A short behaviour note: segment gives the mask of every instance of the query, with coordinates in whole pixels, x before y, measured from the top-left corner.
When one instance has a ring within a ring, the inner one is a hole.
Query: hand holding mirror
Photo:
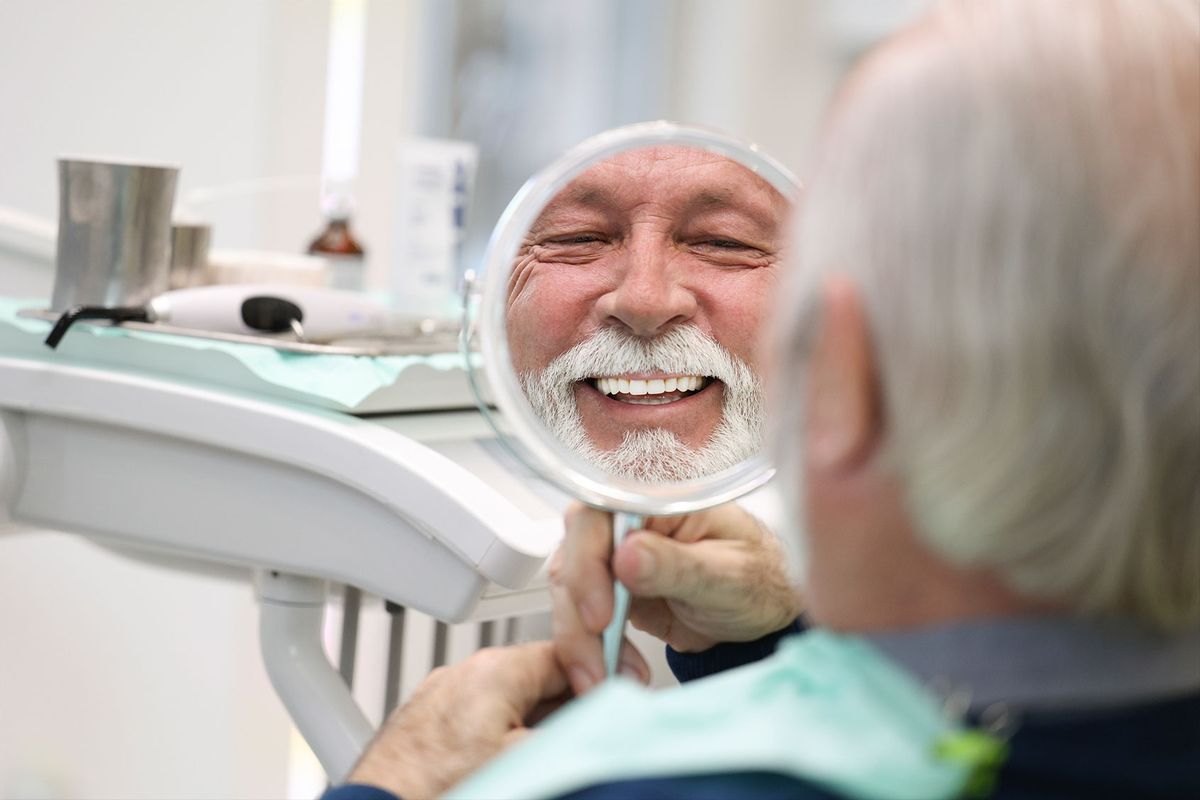
[[[588,139],[530,180],[512,201],[493,234],[477,295],[468,302],[466,325],[481,352],[493,400],[502,413],[501,437],[539,474],[589,505],[614,512],[614,547],[647,516],[689,513],[732,500],[764,484],[773,472],[762,454],[763,392],[755,361],[781,255],[784,224],[798,185],[787,170],[749,144],[701,129],[658,121],[621,128]],[[605,665],[614,672],[628,605],[628,592],[618,583],[613,622],[605,632]]]

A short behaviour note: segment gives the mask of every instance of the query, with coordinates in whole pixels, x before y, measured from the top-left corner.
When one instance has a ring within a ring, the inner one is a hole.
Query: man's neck
[[[826,627],[846,632],[871,632],[943,624],[972,619],[1028,615],[1060,610],[1055,604],[1022,596],[1007,587],[992,570],[954,568],[937,557],[909,530],[898,530],[889,536],[886,559],[874,553],[858,559],[853,552],[840,559],[836,570],[821,574],[820,563],[812,563],[810,573],[822,585],[813,597],[812,616]]]

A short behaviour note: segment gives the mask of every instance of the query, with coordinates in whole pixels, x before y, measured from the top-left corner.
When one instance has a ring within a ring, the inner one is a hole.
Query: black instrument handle
[[[90,319],[109,320],[115,323],[130,321],[148,322],[151,317],[148,308],[143,306],[133,307],[112,307],[76,305],[61,314],[45,341],[46,346],[55,349],[70,328],[76,321]]]

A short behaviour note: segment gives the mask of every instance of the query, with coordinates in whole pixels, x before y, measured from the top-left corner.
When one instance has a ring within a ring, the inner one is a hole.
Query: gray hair
[[[847,275],[863,292],[884,397],[886,462],[903,480],[914,523],[924,540],[951,563],[995,568],[1017,592],[1067,603],[1080,612],[1135,618],[1169,631],[1200,624],[1200,11],[1195,3],[1160,0],[962,0],[947,3],[921,25],[883,48],[884,70],[868,61],[835,110],[807,197],[779,330],[785,387],[800,384],[821,282],[831,271]],[[785,424],[798,431],[803,415],[793,402]],[[781,453],[782,468],[796,470],[795,454]]]

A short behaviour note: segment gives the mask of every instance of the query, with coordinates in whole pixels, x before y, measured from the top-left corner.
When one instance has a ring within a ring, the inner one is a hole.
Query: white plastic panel
[[[539,520],[456,462],[380,423],[138,376],[91,369],[0,358],[0,405],[25,433],[18,488],[11,508],[15,519],[214,562],[266,567],[348,583],[451,622],[466,618],[490,582],[518,591],[527,587],[562,535],[549,505],[540,504]]]

